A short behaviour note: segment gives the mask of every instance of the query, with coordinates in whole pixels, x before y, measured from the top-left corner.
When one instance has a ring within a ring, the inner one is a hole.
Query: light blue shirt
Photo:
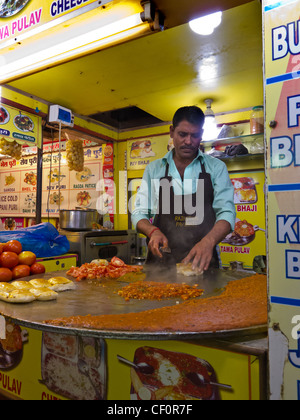
[[[190,165],[186,168],[183,181],[180,175],[173,159],[173,151],[168,152],[163,158],[150,163],[145,170],[141,186],[136,196],[135,208],[132,212],[132,222],[135,227],[140,220],[154,218],[158,209],[160,179],[165,176],[167,162],[169,165],[169,174],[173,179],[174,195],[186,195],[195,193],[197,190],[197,184],[201,170],[201,161],[203,162],[207,173],[210,174],[214,192],[213,208],[216,215],[216,221],[225,220],[231,225],[232,231],[234,230],[236,215],[236,211],[234,203],[234,188],[229,177],[228,171],[225,163],[218,159],[208,155],[204,154],[199,150],[198,155]]]

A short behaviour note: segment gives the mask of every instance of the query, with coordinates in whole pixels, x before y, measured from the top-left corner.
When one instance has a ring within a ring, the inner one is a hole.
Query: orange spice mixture
[[[267,325],[268,316],[267,309],[267,279],[265,275],[256,275],[242,279],[229,282],[224,292],[219,296],[201,299],[189,300],[178,305],[161,308],[142,312],[117,315],[85,316],[78,316],[45,321],[46,324],[69,327],[95,329],[105,331],[156,332],[213,332],[227,330],[232,330]]]
[[[186,300],[197,297],[201,296],[204,292],[204,290],[197,289],[198,285],[190,286],[186,284],[168,284],[160,282],[146,281],[138,281],[122,288],[122,290],[118,291],[118,295],[124,297],[125,301],[129,301],[131,299],[136,299],[143,300],[147,299],[152,300],[160,300],[170,298],[180,298]]]

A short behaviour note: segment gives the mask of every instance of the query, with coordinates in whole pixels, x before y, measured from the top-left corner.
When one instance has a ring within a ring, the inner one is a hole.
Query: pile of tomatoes
[[[22,251],[22,244],[18,241],[12,240],[5,243],[0,243],[0,282],[7,282],[25,277],[32,275],[41,274],[45,273],[45,269],[44,265],[36,262],[36,255],[29,251]]]

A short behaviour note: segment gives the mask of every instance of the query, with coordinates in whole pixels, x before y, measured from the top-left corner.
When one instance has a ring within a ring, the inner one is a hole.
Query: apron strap
[[[204,162],[200,161],[201,167],[201,173],[206,174],[206,170],[205,167]],[[199,174],[199,178],[200,176],[202,174]]]
[[[166,164],[165,178],[167,178],[169,175],[168,176],[169,172],[169,163]]]

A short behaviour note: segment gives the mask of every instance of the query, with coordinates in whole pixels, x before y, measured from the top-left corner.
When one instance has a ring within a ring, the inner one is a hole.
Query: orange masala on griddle
[[[267,307],[267,276],[258,274],[245,278],[229,282],[222,294],[213,297],[197,299],[190,299],[177,305],[135,313],[103,315],[95,316],[76,316],[45,321],[46,324],[67,327],[95,329],[105,331],[156,332],[212,332],[245,328],[266,325],[268,320]]]

